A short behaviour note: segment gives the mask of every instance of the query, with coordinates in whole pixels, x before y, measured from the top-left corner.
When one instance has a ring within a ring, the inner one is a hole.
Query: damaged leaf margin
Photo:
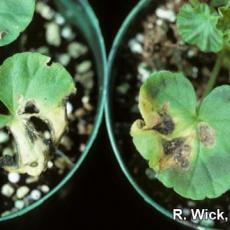
[[[156,171],[156,176],[166,187],[173,188],[176,192],[182,196],[190,199],[199,200],[218,197],[230,188],[229,172],[230,156],[230,144],[229,140],[230,130],[230,86],[222,86],[215,89],[203,100],[198,107],[197,101],[193,87],[189,81],[181,73],[173,73],[166,71],[161,71],[155,73],[147,79],[141,88],[139,98],[139,107],[143,120],[138,120],[134,122],[131,128],[131,135],[136,148],[143,158],[149,162],[149,167]]]
[[[35,0],[1,0],[0,3],[0,46],[8,45],[12,42],[17,39],[17,38],[23,30],[25,30],[31,21],[34,13],[35,7]]]
[[[0,115],[0,128],[7,127],[14,137],[17,149],[17,164],[14,166],[8,166],[4,168],[12,172],[26,173],[32,176],[38,176],[45,170],[49,151],[49,144],[37,131],[30,119],[33,117],[39,118],[47,124],[51,133],[52,142],[57,144],[65,129],[67,124],[65,106],[65,100],[71,93],[75,93],[75,86],[71,76],[62,66],[56,63],[50,63],[50,58],[41,54],[28,52],[17,54],[7,59],[0,67],[0,101],[5,105],[8,110],[8,114],[4,114]],[[37,111],[28,113],[25,108],[32,105]]]

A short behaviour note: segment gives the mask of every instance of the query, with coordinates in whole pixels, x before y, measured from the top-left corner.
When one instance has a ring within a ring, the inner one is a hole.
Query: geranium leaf
[[[50,63],[50,58],[37,53],[21,53],[13,56],[7,59],[0,68],[0,101],[6,106],[9,111],[9,115],[0,115],[0,127],[5,126],[12,132],[17,146],[18,154],[18,166],[6,169],[22,173],[27,173],[34,176],[38,175],[45,169],[46,165],[47,155],[49,151],[49,147],[42,136],[38,133],[30,120],[33,117],[43,120],[49,126],[53,142],[57,143],[64,131],[67,124],[65,110],[65,98],[75,91],[74,83],[70,75],[61,65],[54,63]],[[31,106],[36,110],[31,113],[27,113],[26,109]]]
[[[184,40],[184,41],[197,46],[201,50],[205,52],[216,52],[220,51],[223,47],[224,42],[223,33],[217,27],[219,17],[207,4],[203,3],[199,3],[195,4],[186,4],[182,6],[178,14],[177,19],[177,25],[178,31],[180,35]]]
[[[28,26],[32,19],[35,7],[35,0],[1,0],[0,3],[0,46],[3,46],[8,44],[12,42],[17,39],[17,38],[24,29]]]
[[[139,105],[142,116],[144,120],[138,120],[132,125],[131,132],[135,146],[140,153],[149,163],[149,165],[156,173],[157,178],[167,187],[172,188],[179,194],[184,197],[196,200],[201,200],[207,198],[214,198],[219,196],[225,192],[230,188],[230,181],[228,175],[228,170],[230,162],[230,143],[228,139],[230,132],[230,86],[223,86],[216,89],[206,97],[198,108],[196,104],[195,92],[190,83],[182,74],[177,74],[164,71],[161,71],[148,78],[141,88],[140,93]]]

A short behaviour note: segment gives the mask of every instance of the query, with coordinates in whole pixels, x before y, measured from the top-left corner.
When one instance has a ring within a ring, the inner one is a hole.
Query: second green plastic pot
[[[124,154],[120,149],[118,143],[118,138],[114,131],[113,110],[115,109],[113,106],[113,100],[114,84],[116,76],[116,61],[120,53],[123,46],[127,43],[129,36],[130,30],[135,29],[135,24],[143,18],[143,14],[151,5],[151,9],[152,7],[163,2],[155,0],[141,0],[134,8],[125,20],[120,29],[114,41],[109,57],[107,73],[106,84],[106,97],[105,108],[106,124],[111,144],[117,160],[122,170],[129,182],[135,190],[143,199],[147,203],[157,210],[166,217],[173,220],[173,216],[171,212],[160,205],[157,200],[152,199],[143,189],[137,182],[128,168],[124,159]],[[190,222],[185,221],[181,222],[178,221],[182,228],[186,227],[196,229],[209,229],[200,226],[194,225]],[[128,107],[127,110],[131,110]]]
[[[93,130],[86,144],[86,147],[84,151],[73,167],[60,183],[55,186],[50,192],[37,201],[33,203],[29,206],[18,211],[8,213],[0,218],[0,222],[12,219],[27,213],[45,202],[49,198],[62,188],[66,183],[76,172],[82,163],[85,159],[91,148],[96,138],[102,119],[104,103],[105,95],[104,91],[105,89],[105,80],[104,80],[106,69],[106,57],[103,37],[102,36],[98,21],[94,13],[87,0],[54,0],[60,13],[65,17],[68,22],[77,27],[77,29],[81,31],[82,35],[85,39],[89,46],[91,50],[93,55],[96,68],[98,87],[97,91],[98,99],[96,115],[94,123]]]

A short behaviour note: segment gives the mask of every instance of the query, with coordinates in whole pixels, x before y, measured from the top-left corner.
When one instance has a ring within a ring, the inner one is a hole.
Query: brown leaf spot
[[[165,141],[162,143],[163,147],[164,155],[161,161],[161,169],[165,169],[167,168],[176,166],[184,170],[187,170],[189,167],[189,157],[191,153],[191,149],[192,150],[190,145],[186,143],[186,138],[176,138],[169,141]]]
[[[215,134],[215,130],[208,124],[204,122],[201,122],[198,127],[198,135],[200,140],[206,148],[213,148],[213,147],[215,144],[216,139]]]
[[[165,141],[163,144],[164,153],[167,155],[176,154],[179,150],[183,144],[184,142],[185,141],[181,138],[177,138],[169,141]]]

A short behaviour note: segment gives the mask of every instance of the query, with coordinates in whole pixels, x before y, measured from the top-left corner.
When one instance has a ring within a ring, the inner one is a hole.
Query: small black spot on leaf
[[[50,58],[46,64],[47,66],[51,66],[53,62],[51,58]]]
[[[26,105],[24,111],[25,114],[34,114],[39,113],[39,111],[33,102],[29,101],[26,103]]]

